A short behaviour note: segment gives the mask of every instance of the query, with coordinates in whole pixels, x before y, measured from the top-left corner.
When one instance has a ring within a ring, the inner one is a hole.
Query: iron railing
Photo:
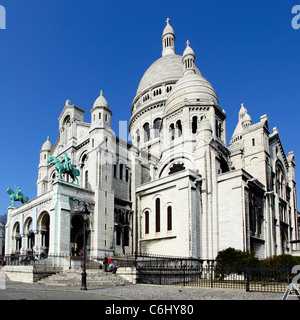
[[[235,289],[241,289],[250,292],[269,292],[284,293],[291,280],[291,273],[290,268],[276,268],[248,267],[236,269],[229,269],[223,270],[213,265],[201,266],[184,266],[159,266],[155,267],[151,266],[138,266],[137,269],[139,278],[138,282],[148,284],[170,285],[194,287],[226,288]]]
[[[22,265],[26,266],[29,265],[33,265],[37,263],[37,261],[39,261],[43,260],[38,255],[32,254],[27,254],[25,255],[8,255],[4,257],[7,266],[8,265],[16,265],[14,266]]]
[[[245,266],[237,268],[221,268],[217,266],[213,260],[207,261],[194,258],[150,255],[146,254],[140,254],[135,256],[122,256],[112,258],[117,260],[120,267],[136,267],[137,275],[137,282],[147,284],[169,285],[189,287],[198,287],[221,288],[239,289],[254,292],[265,292],[284,293],[287,287],[292,282],[292,276],[291,267],[272,268],[268,267],[251,267]],[[15,255],[5,256],[5,261],[7,265],[33,265],[42,261],[35,255]],[[47,258],[42,262],[47,264]]]

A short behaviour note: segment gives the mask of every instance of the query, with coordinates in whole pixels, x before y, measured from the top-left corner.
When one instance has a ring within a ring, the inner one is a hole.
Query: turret
[[[187,39],[186,46],[187,46],[183,54],[183,58],[182,59],[183,63],[183,67],[184,75],[189,74],[194,74],[196,73],[195,64],[195,55],[193,50],[189,45],[190,43]]]
[[[41,195],[48,191],[48,186],[47,188],[48,182],[48,158],[52,149],[52,145],[49,139],[49,137],[47,137],[47,139],[43,145],[40,152],[40,160],[38,170],[37,191],[37,196]]]
[[[96,100],[91,111],[91,130],[95,129],[96,128],[110,128],[111,126],[111,119],[112,113],[110,109],[107,101],[104,97],[103,95],[103,91],[101,89],[100,94],[100,95]]]

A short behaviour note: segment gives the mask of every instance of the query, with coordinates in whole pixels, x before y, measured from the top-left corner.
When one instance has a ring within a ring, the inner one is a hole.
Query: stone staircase
[[[114,286],[123,286],[127,284],[131,284],[130,282],[122,278],[116,274],[112,274],[111,272],[105,272],[101,269],[92,268],[86,270],[87,276],[86,282],[87,288],[91,287]],[[81,287],[81,277],[82,269],[70,269],[68,270],[64,270],[60,272],[43,279],[36,282],[44,285],[63,286],[74,286]]]

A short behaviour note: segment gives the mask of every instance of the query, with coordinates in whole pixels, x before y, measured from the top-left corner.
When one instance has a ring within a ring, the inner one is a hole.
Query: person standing
[[[104,267],[104,271],[107,272],[108,270],[107,269],[108,259],[106,255],[103,261]]]

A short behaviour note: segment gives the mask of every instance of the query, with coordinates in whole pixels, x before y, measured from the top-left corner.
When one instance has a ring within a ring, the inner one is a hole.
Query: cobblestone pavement
[[[114,287],[109,289],[109,295],[134,300],[281,300],[283,295],[284,294],[257,293],[251,292],[247,292],[240,290],[234,290],[214,288],[198,288],[178,287],[170,286],[148,285],[143,285],[139,284],[137,285],[133,285],[121,287]],[[104,289],[97,289],[96,292],[108,292]]]
[[[46,299],[63,300],[147,300],[282,300],[283,293],[270,293],[248,292],[241,290],[210,288],[195,288],[153,285],[141,285],[143,284],[109,287],[89,288],[87,283],[88,291],[81,291],[79,287],[56,286],[50,286],[38,284],[28,284],[6,281],[6,289],[0,290],[0,300],[42,300]]]

